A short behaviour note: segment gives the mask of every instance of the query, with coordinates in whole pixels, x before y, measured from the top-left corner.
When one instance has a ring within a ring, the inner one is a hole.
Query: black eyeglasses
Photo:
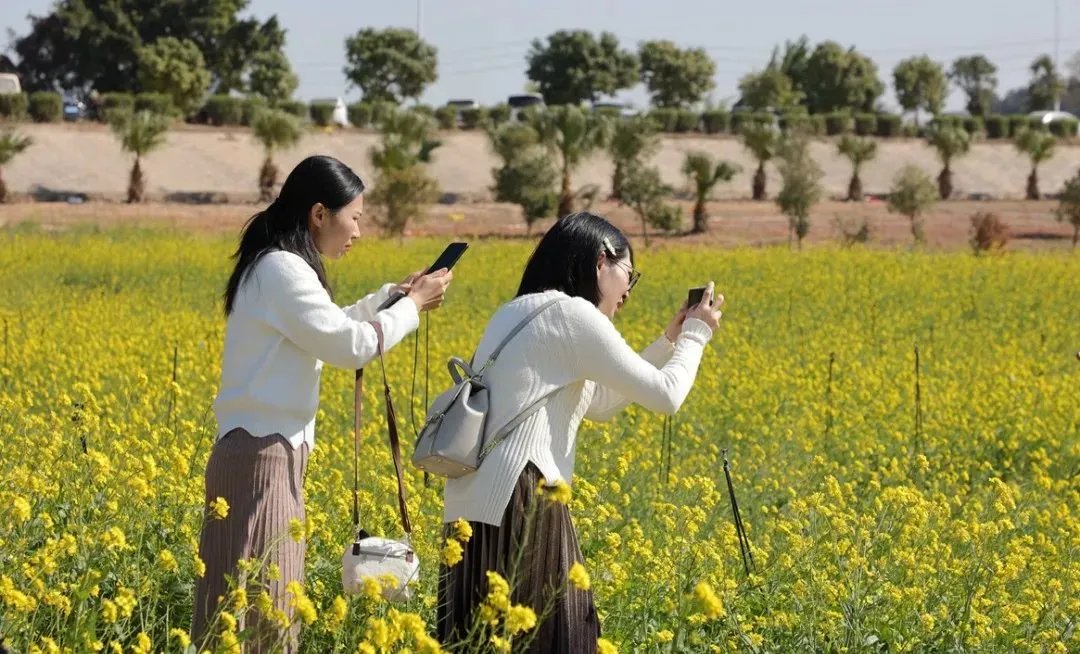
[[[640,271],[635,270],[632,266],[627,267],[628,265],[621,261],[615,261],[616,264],[628,271],[628,276],[629,284],[626,293],[629,294],[640,279],[641,275]]]

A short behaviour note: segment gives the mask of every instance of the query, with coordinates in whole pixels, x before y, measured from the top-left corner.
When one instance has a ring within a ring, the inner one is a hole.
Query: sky
[[[301,81],[297,95],[302,100],[343,97],[347,102],[359,99],[359,90],[350,87],[343,73],[345,38],[363,27],[418,27],[423,38],[438,49],[439,80],[428,88],[421,101],[438,106],[454,97],[492,105],[526,89],[525,56],[532,40],[564,28],[614,32],[624,48],[636,50],[641,40],[668,39],[683,47],[704,47],[717,64],[716,87],[711,97],[715,103],[737,101],[737,83],[742,76],[765,65],[774,46],[806,34],[814,44],[827,38],[858,49],[876,61],[880,78],[889,86],[883,101],[895,108],[891,79],[894,65],[908,56],[926,54],[947,65],[960,55],[983,53],[999,67],[999,94],[1028,82],[1030,62],[1040,54],[1055,55],[1055,30],[1059,38],[1062,67],[1080,47],[1080,0],[1032,0],[1021,3],[1003,0],[770,0],[735,2],[694,0],[379,0],[252,0],[246,12],[264,19],[275,13],[286,30],[286,51]],[[7,27],[20,34],[28,31],[27,13],[44,14],[52,4],[50,0],[2,0],[0,12],[0,45],[7,46]],[[642,108],[648,104],[648,94],[640,87],[620,93],[617,98]],[[951,89],[947,110],[963,108],[963,94]],[[1059,20],[1055,28],[1055,4]]]

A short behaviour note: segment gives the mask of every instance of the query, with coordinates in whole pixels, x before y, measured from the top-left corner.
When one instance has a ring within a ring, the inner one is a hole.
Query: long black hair
[[[561,217],[542,238],[527,263],[518,289],[517,296],[550,290],[558,290],[572,297],[582,297],[595,305],[601,301],[596,271],[597,258],[603,253],[611,262],[619,261],[628,254],[633,265],[633,250],[629,241],[621,231],[604,218],[588,212],[580,212]]]
[[[317,155],[304,159],[290,173],[282,186],[278,196],[266,209],[252,217],[244,227],[239,246],[233,256],[235,267],[228,281],[224,297],[224,308],[226,316],[232,312],[237,294],[246,276],[263,256],[276,249],[293,253],[304,259],[316,273],[323,287],[330,292],[323,263],[309,229],[309,215],[312,207],[318,202],[334,213],[352,202],[364,191],[363,181],[346,165],[334,157]]]

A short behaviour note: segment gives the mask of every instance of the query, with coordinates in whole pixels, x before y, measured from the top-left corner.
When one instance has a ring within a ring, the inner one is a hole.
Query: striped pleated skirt
[[[515,642],[532,635],[530,650],[533,654],[588,654],[596,652],[600,626],[592,592],[580,590],[568,583],[568,573],[573,563],[583,563],[579,542],[566,505],[544,499],[535,494],[543,476],[531,462],[520,475],[500,526],[471,521],[472,536],[463,546],[463,559],[453,567],[441,566],[438,595],[437,626],[439,641],[447,645],[459,642],[469,634],[474,622],[473,611],[481,605],[488,592],[487,571],[495,571],[514,581],[511,591],[511,602],[531,607],[539,618],[536,628],[527,634],[519,635]],[[453,538],[453,524],[444,526],[444,538]],[[527,524],[533,510],[532,526]]]
[[[305,543],[290,538],[289,529],[292,519],[304,521],[303,482],[309,454],[307,444],[296,450],[280,435],[256,437],[241,428],[230,432],[216,442],[208,462],[205,480],[205,507],[220,496],[229,506],[226,518],[216,519],[207,509],[199,545],[199,555],[205,566],[205,573],[196,583],[192,638],[200,652],[205,639],[210,650],[224,623],[219,618],[219,601],[231,594],[226,575],[238,581],[241,577],[237,562],[244,559],[262,561],[260,572],[245,580],[249,607],[242,610],[229,606],[224,607],[239,619],[238,631],[250,628],[252,635],[244,644],[244,652],[295,652],[298,645],[299,621],[295,620],[285,586],[292,580],[303,582]],[[262,615],[255,606],[256,597],[264,590],[269,592],[276,610],[284,611],[290,624],[285,628],[271,616]]]

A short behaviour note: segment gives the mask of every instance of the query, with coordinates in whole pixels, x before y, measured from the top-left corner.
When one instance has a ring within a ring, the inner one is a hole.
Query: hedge
[[[348,120],[353,127],[360,128],[365,128],[370,126],[372,118],[372,109],[370,104],[360,102],[347,105],[347,114]]]
[[[309,112],[312,122],[319,127],[326,127],[330,125],[332,121],[335,104],[331,102],[314,102],[309,105]]]
[[[967,117],[963,119],[963,126],[966,131],[973,136],[982,134],[985,130],[985,124],[983,118],[980,116],[973,116],[971,117]]]
[[[37,122],[56,122],[60,121],[63,115],[63,100],[61,94],[56,92],[41,91],[32,93],[29,97],[28,103],[29,113],[32,119]]]
[[[800,130],[816,136],[816,127],[811,119],[811,115],[804,112],[789,112],[780,116],[779,121],[780,129],[785,132],[796,131]]]
[[[730,124],[730,114],[722,110],[708,110],[702,113],[702,128],[705,133],[710,134],[718,134],[728,131]]]
[[[511,107],[504,103],[492,106],[488,111],[488,117],[494,125],[499,125],[509,121],[511,113]]]
[[[135,96],[134,101],[134,111],[148,111],[152,113],[163,115],[174,115],[176,111],[169,96],[161,93],[142,93]]]
[[[669,133],[675,132],[678,122],[678,114],[677,110],[669,108],[655,108],[650,111],[648,115],[649,118],[660,132]]]
[[[133,94],[123,93],[104,93],[101,98],[102,115],[104,116],[113,110],[125,110],[129,111],[134,109],[134,104],[135,100]]]
[[[870,113],[860,113],[855,116],[854,123],[854,130],[857,135],[862,136],[874,136],[877,132],[878,115]]]
[[[475,129],[480,126],[486,115],[486,110],[482,107],[470,107],[462,110],[461,116],[463,128],[468,130]]]
[[[752,123],[770,125],[775,121],[775,117],[771,114],[767,113],[736,112],[731,115],[731,131],[736,134],[740,133],[745,126]]]
[[[457,128],[457,109],[451,106],[443,106],[435,111],[435,118],[440,129],[447,130],[451,130]]]
[[[1010,126],[1009,117],[999,114],[989,115],[985,122],[985,127],[988,139],[1005,139],[1010,137]]]
[[[15,94],[0,94],[0,117],[13,120],[20,120],[25,118],[29,102],[26,93],[19,93]]]
[[[1058,137],[1065,138],[1072,138],[1077,136],[1078,126],[1078,121],[1074,119],[1068,119],[1051,122],[1049,125],[1050,132]]]
[[[242,99],[240,102],[241,116],[241,124],[249,127],[252,123],[256,114],[260,111],[270,106],[267,100],[260,96],[253,95]]]
[[[228,125],[238,125],[245,122],[245,111],[244,100],[225,94],[218,94],[210,97],[204,106],[201,113],[208,124],[219,126]]]
[[[699,132],[701,120],[701,115],[697,112],[686,110],[679,110],[676,115],[675,131],[678,133]]]
[[[825,115],[826,135],[833,136],[847,134],[854,130],[854,120],[852,116],[845,112],[833,112]]]
[[[305,102],[297,100],[292,100],[281,103],[279,108],[284,111],[302,119],[306,119],[309,115],[309,111],[308,106]]]
[[[903,124],[902,117],[894,114],[882,114],[877,116],[875,134],[879,137],[890,138],[900,137],[902,134]]]

